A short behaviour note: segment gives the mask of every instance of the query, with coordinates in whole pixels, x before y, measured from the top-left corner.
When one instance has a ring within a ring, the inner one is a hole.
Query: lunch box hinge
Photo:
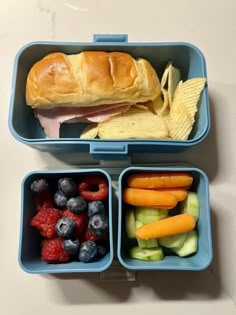
[[[126,144],[110,142],[106,142],[104,143],[92,143],[90,146],[90,153],[93,157],[94,159],[99,160],[105,160],[103,159],[110,160],[121,160],[128,159],[128,145]]]
[[[103,43],[107,43],[128,42],[128,35],[126,34],[94,34],[93,37],[93,42],[96,43],[96,42]]]

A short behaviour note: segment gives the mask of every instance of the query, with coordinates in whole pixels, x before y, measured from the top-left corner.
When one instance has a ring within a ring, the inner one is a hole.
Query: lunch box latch
[[[93,42],[96,43],[117,43],[122,42],[120,43],[128,42],[128,35],[126,34],[94,34],[93,37]]]
[[[109,159],[116,160],[114,159],[120,160],[129,158],[128,157],[128,145],[123,143],[105,142],[107,143],[92,143],[90,146],[90,153],[94,159],[99,160]]]

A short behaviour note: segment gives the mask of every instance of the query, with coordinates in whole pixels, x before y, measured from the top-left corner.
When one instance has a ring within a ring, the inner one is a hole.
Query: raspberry
[[[88,218],[89,220],[87,213],[83,213],[77,214],[72,213],[70,210],[66,209],[66,210],[62,212],[62,216],[65,217],[71,218],[76,224],[75,235],[73,236],[78,237],[84,232],[86,228],[88,223]]]
[[[69,261],[70,261],[71,257],[69,253],[64,250],[63,245],[63,239],[62,239],[59,237],[55,238],[49,239],[44,239],[42,242],[42,247],[41,256],[42,260],[48,263],[65,263]]]
[[[47,208],[49,209],[44,209],[40,211],[32,218],[31,222],[31,226],[32,226],[39,230],[40,234],[45,237],[48,238],[56,237],[55,226],[57,222],[61,217],[61,215],[60,211],[54,208]]]
[[[45,209],[49,208],[53,208],[53,196],[52,192],[46,191],[44,192],[35,194],[34,197],[34,202],[35,208],[37,212],[42,210]]]
[[[93,175],[95,176],[84,176],[81,181],[81,182],[78,186],[78,190],[80,194],[80,196],[87,200],[93,201],[94,200],[98,201],[106,198],[108,194],[108,187],[107,180],[101,176],[97,176]]]

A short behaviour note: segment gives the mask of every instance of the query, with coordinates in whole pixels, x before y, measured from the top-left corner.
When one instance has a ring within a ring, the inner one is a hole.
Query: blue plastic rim
[[[101,272],[109,268],[113,260],[113,240],[112,217],[112,185],[110,176],[104,170],[98,169],[87,169],[85,170],[63,170],[35,171],[26,175],[21,184],[21,203],[20,226],[19,244],[18,261],[20,266],[25,272],[34,274],[69,273]],[[104,257],[98,261],[89,263],[85,263],[74,261],[62,264],[48,264],[42,261],[40,257],[40,247],[41,237],[38,231],[30,226],[30,221],[34,214],[33,198],[30,192],[30,185],[32,181],[39,177],[43,177],[49,180],[54,180],[67,176],[77,179],[86,174],[98,174],[103,176],[108,180],[109,188],[108,204],[109,210],[109,238],[110,252]]]
[[[16,56],[14,64],[12,83],[12,91],[9,112],[9,128],[12,135],[19,141],[38,150],[54,152],[61,151],[73,151],[88,152],[94,157],[99,159],[108,156],[110,159],[121,158],[130,153],[147,151],[145,152],[174,153],[183,151],[192,146],[197,144],[203,140],[208,133],[210,126],[210,113],[209,106],[208,87],[206,86],[202,95],[199,106],[199,110],[194,127],[189,139],[185,141],[143,139],[119,140],[108,140],[94,139],[88,140],[78,138],[81,132],[86,125],[82,123],[70,124],[62,124],[61,129],[61,139],[47,139],[38,121],[34,116],[32,109],[25,105],[25,88],[27,75],[33,64],[51,52],[59,51],[68,54],[75,54],[87,50],[98,50],[127,52],[136,58],[140,57],[147,58],[156,70],[160,78],[165,66],[170,61],[181,70],[182,79],[185,80],[195,77],[207,77],[206,63],[203,55],[199,49],[190,43],[178,42],[150,43],[129,43],[126,35],[94,35],[94,43],[52,42],[37,42],[29,43],[20,50]]]
[[[194,271],[199,271],[207,268],[211,263],[213,256],[211,230],[210,210],[209,197],[209,183],[206,174],[200,169],[192,167],[180,167],[130,167],[126,169],[120,174],[119,181],[119,199],[118,222],[118,232],[117,255],[120,262],[125,268],[132,270],[171,270]],[[197,229],[199,237],[197,253],[188,257],[182,258],[175,255],[169,256],[165,256],[164,260],[154,262],[137,260],[129,257],[128,250],[133,244],[133,242],[127,238],[125,227],[125,218],[124,214],[125,208],[122,202],[122,188],[127,187],[126,178],[133,173],[142,172],[150,172],[152,171],[164,172],[171,171],[178,171],[180,172],[185,171],[191,173],[193,177],[193,184],[191,190],[196,192],[198,196],[200,204],[200,215],[197,224]]]

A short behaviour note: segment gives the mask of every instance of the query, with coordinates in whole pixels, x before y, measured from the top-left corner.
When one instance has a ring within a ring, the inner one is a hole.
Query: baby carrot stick
[[[183,201],[187,196],[187,190],[184,188],[165,188],[161,189],[157,189],[156,191],[168,192],[174,195],[178,201]]]
[[[184,172],[142,172],[144,173],[139,173],[130,175],[127,180],[128,186],[130,187],[137,188],[150,189],[163,188],[167,188],[186,187],[192,184],[193,180],[193,178],[190,173]]]
[[[195,220],[193,216],[189,214],[181,214],[174,216],[147,224],[142,226],[136,230],[136,237],[145,240],[167,236],[183,233],[194,229],[195,225]]]
[[[143,189],[129,188],[125,188],[123,191],[123,201],[129,205],[149,207],[159,205],[157,206],[175,207],[178,201],[174,195],[168,192],[164,191],[147,190]]]

